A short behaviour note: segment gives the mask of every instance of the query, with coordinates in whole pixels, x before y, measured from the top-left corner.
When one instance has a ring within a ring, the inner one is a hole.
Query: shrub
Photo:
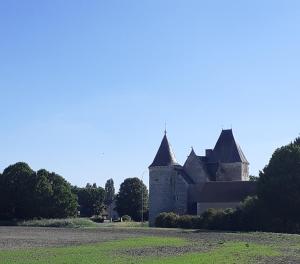
[[[160,227],[171,228],[178,227],[178,222],[179,216],[172,212],[166,213],[168,212],[164,212],[160,214],[156,217],[155,224],[156,227]]]
[[[49,219],[31,220],[19,222],[16,223],[16,225],[21,226],[42,227],[64,227],[71,228],[90,227],[95,227],[98,225],[97,224],[86,218],[67,218],[65,219]]]
[[[190,229],[197,229],[202,228],[202,218],[198,217],[200,216],[186,215],[181,215],[183,216],[179,216],[177,222],[177,227],[181,228]]]
[[[155,222],[155,226],[158,227],[164,227],[164,221],[167,213],[166,212],[162,212],[164,213],[161,213],[156,217]]]
[[[132,220],[130,216],[128,215],[123,215],[122,218],[123,223],[124,222],[128,222]]]
[[[93,216],[89,219],[92,220],[94,222],[99,223],[103,223],[104,222],[104,218],[101,216]]]
[[[176,214],[172,212],[169,213],[168,212],[165,218],[165,227],[170,228],[178,227],[178,222],[179,216]]]
[[[155,224],[156,227],[173,228],[178,228],[195,229],[202,228],[202,219],[198,216],[188,215],[184,215],[180,216],[172,212],[168,213],[165,212],[161,213],[156,217]]]

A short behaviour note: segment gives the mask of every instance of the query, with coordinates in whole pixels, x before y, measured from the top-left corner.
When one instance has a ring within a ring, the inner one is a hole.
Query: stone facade
[[[150,168],[149,175],[149,179],[151,188],[149,192],[149,204],[156,205],[151,207],[151,210],[149,210],[149,219],[150,225],[153,225],[155,217],[161,212],[168,212],[174,210],[173,191],[173,180],[177,173],[171,166],[164,166],[160,167],[156,167]]]
[[[165,133],[158,151],[152,163],[149,167],[149,222],[150,226],[154,225],[156,216],[162,212],[174,212],[180,214],[199,214],[210,207],[217,208],[235,207],[238,203],[248,195],[254,194],[255,188],[254,184],[248,182],[249,178],[248,166],[249,164],[240,147],[236,142],[233,136],[232,130],[223,130],[214,149],[208,149],[205,156],[199,156],[192,150],[183,167],[177,161]]]

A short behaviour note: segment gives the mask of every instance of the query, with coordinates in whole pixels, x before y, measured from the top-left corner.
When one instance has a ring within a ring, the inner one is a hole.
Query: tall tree
[[[48,197],[45,202],[48,213],[47,217],[52,217],[62,218],[72,216],[77,216],[77,210],[78,204],[76,195],[73,194],[71,186],[63,177],[53,172],[49,172],[45,170],[41,170],[36,173],[39,175],[44,172],[51,186],[51,191]]]
[[[46,218],[55,217],[61,218],[76,215],[77,209],[76,195],[72,194],[70,184],[60,176],[54,173],[51,173],[45,170],[41,170],[36,173],[25,163],[20,162],[6,168],[0,178],[0,218],[13,219],[11,218],[26,219],[36,217],[42,217]]]
[[[1,209],[0,209],[2,218],[29,218],[34,216],[35,204],[35,198],[36,194],[35,190],[36,180],[36,174],[27,164],[23,162],[19,162],[6,168],[3,173],[1,183],[2,187],[1,194]]]
[[[140,179],[136,178],[128,178],[121,184],[119,192],[116,198],[116,210],[120,216],[127,215],[131,216],[132,219],[136,221],[140,221],[142,217],[142,210],[144,214],[144,212],[148,211],[148,191],[146,186]],[[141,208],[143,203],[143,209]]]
[[[300,177],[300,149],[299,138],[292,143],[286,146],[284,146],[276,150],[272,156],[269,163],[260,174],[258,182],[258,197],[265,205],[266,210],[268,210],[272,218],[279,218],[283,225],[288,225],[291,221],[298,224],[300,221]]]
[[[95,215],[99,215],[102,211],[104,207],[104,200],[105,192],[103,188],[102,187],[98,187],[95,183],[92,185],[88,183],[85,188],[82,188],[74,187],[74,192],[77,194],[80,213],[80,215],[89,217]]]
[[[114,183],[113,179],[110,179],[106,181],[105,188],[105,203],[106,205],[110,205],[114,199],[115,197],[115,192]]]

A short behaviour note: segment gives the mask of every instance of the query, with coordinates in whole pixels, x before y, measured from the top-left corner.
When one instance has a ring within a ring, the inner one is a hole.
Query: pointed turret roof
[[[179,165],[177,162],[174,154],[167,138],[166,133],[165,133],[157,153],[152,163],[149,167],[161,166],[178,165]]]
[[[218,161],[227,163],[240,162],[248,163],[248,162],[239,145],[237,144],[233,135],[232,129],[227,129],[229,130],[222,130],[221,134],[214,148],[212,157],[214,161]]]
[[[196,154],[193,148],[194,147],[191,147],[191,151],[189,155],[190,156],[196,156]]]

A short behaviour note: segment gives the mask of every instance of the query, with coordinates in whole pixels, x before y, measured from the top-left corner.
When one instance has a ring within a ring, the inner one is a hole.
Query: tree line
[[[137,178],[128,178],[121,184],[119,192],[115,195],[114,179],[109,179],[106,183],[104,189],[96,184],[88,184],[84,187],[73,186],[61,176],[55,173],[43,169],[36,171],[32,170],[29,165],[23,162],[19,162],[7,167],[0,176],[0,220],[26,219],[41,218],[60,218],[75,217],[79,215],[85,217],[100,216],[111,203],[115,202],[115,209],[120,216],[128,215],[134,220],[138,221],[141,219],[142,205],[143,200],[143,211],[147,216],[148,206],[148,192],[147,188],[141,180]]]

